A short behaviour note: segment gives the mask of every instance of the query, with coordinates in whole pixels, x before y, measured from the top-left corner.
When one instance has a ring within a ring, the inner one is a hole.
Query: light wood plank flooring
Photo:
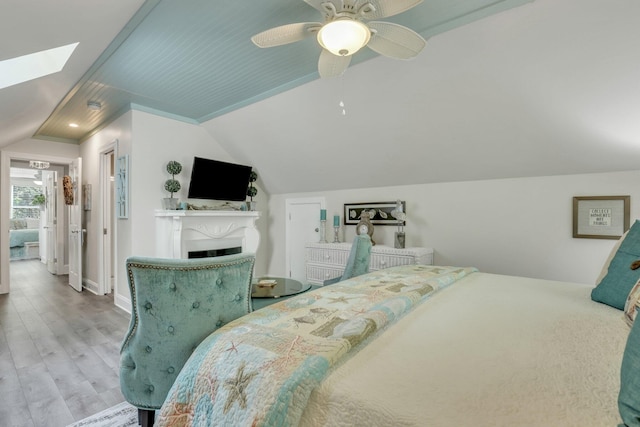
[[[68,276],[57,276],[50,274],[39,260],[11,262],[10,294],[0,295],[0,426],[41,426],[52,427],[65,426],[123,401],[118,378],[119,348],[129,323],[129,314],[114,306],[112,295],[98,296],[86,291],[78,293],[67,284]]]

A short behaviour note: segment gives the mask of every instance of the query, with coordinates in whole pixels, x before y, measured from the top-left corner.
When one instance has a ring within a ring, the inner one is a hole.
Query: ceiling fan
[[[408,28],[397,24],[374,20],[399,14],[416,6],[424,0],[303,0],[308,4],[322,13],[324,17],[324,23],[314,22],[288,24],[270,29],[255,35],[250,39],[260,48],[274,47],[299,41],[315,34],[322,49],[318,64],[318,70],[321,78],[340,76],[349,66],[352,55],[365,45],[379,54],[396,59],[410,59],[416,56],[427,43],[419,34]]]

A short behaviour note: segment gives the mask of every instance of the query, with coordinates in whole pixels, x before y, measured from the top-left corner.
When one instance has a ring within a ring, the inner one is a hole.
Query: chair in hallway
[[[139,423],[144,426],[153,426],[155,413],[162,405],[179,372],[194,349],[209,335],[223,325],[251,312],[251,285],[255,258],[254,254],[237,254],[212,258],[190,259],[168,259],[133,257],[127,259],[126,266],[132,302],[132,314],[129,329],[121,346],[120,375],[121,390],[126,400],[138,409]]]
[[[372,246],[372,242],[369,235],[365,234],[355,236],[349,255],[345,269],[342,276],[323,281],[323,285],[328,285],[367,273],[369,270],[370,257]]]

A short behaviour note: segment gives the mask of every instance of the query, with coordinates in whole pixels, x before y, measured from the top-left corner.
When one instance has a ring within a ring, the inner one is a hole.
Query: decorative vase
[[[163,198],[163,206],[165,210],[176,210],[178,205],[178,199],[176,198]]]
[[[254,201],[248,201],[246,202],[247,210],[250,211],[255,211],[256,209],[256,202]]]

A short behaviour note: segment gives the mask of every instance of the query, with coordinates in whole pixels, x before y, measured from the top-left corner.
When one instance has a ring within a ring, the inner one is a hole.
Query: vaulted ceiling
[[[320,49],[313,38],[285,46],[261,50],[250,42],[251,35],[280,24],[321,20],[318,12],[300,0],[253,1],[249,0],[97,0],[90,3],[83,0],[32,1],[6,0],[0,6],[0,38],[13,41],[0,47],[0,60],[77,41],[81,42],[63,72],[0,90],[0,146],[32,137],[77,143],[132,107],[203,125],[237,160],[256,166],[268,191],[274,193],[465,180],[635,169],[640,162],[640,78],[640,5],[634,0],[427,0],[409,11],[384,20],[411,27],[429,40],[426,49],[413,61],[395,61],[366,50],[358,53],[343,78],[318,80],[317,62]],[[88,110],[88,101],[101,102],[101,111]],[[79,123],[79,128],[69,128],[69,122]]]
[[[297,22],[322,22],[321,14],[302,0],[236,1],[186,0],[176,1],[146,0],[73,88],[61,101],[51,115],[35,133],[36,137],[62,139],[77,141],[85,138],[105,121],[113,118],[131,105],[202,123],[207,120],[287,89],[318,78],[317,65],[320,47],[313,37],[285,48],[262,50],[250,41],[251,36],[272,27]],[[427,37],[497,11],[531,0],[429,0],[406,12],[388,19],[408,26]],[[355,63],[374,57],[373,52],[365,50],[354,58]],[[99,112],[87,109],[87,102],[99,102],[103,107]],[[78,124],[76,128],[68,127],[71,122]],[[85,34],[75,34],[81,41]]]

